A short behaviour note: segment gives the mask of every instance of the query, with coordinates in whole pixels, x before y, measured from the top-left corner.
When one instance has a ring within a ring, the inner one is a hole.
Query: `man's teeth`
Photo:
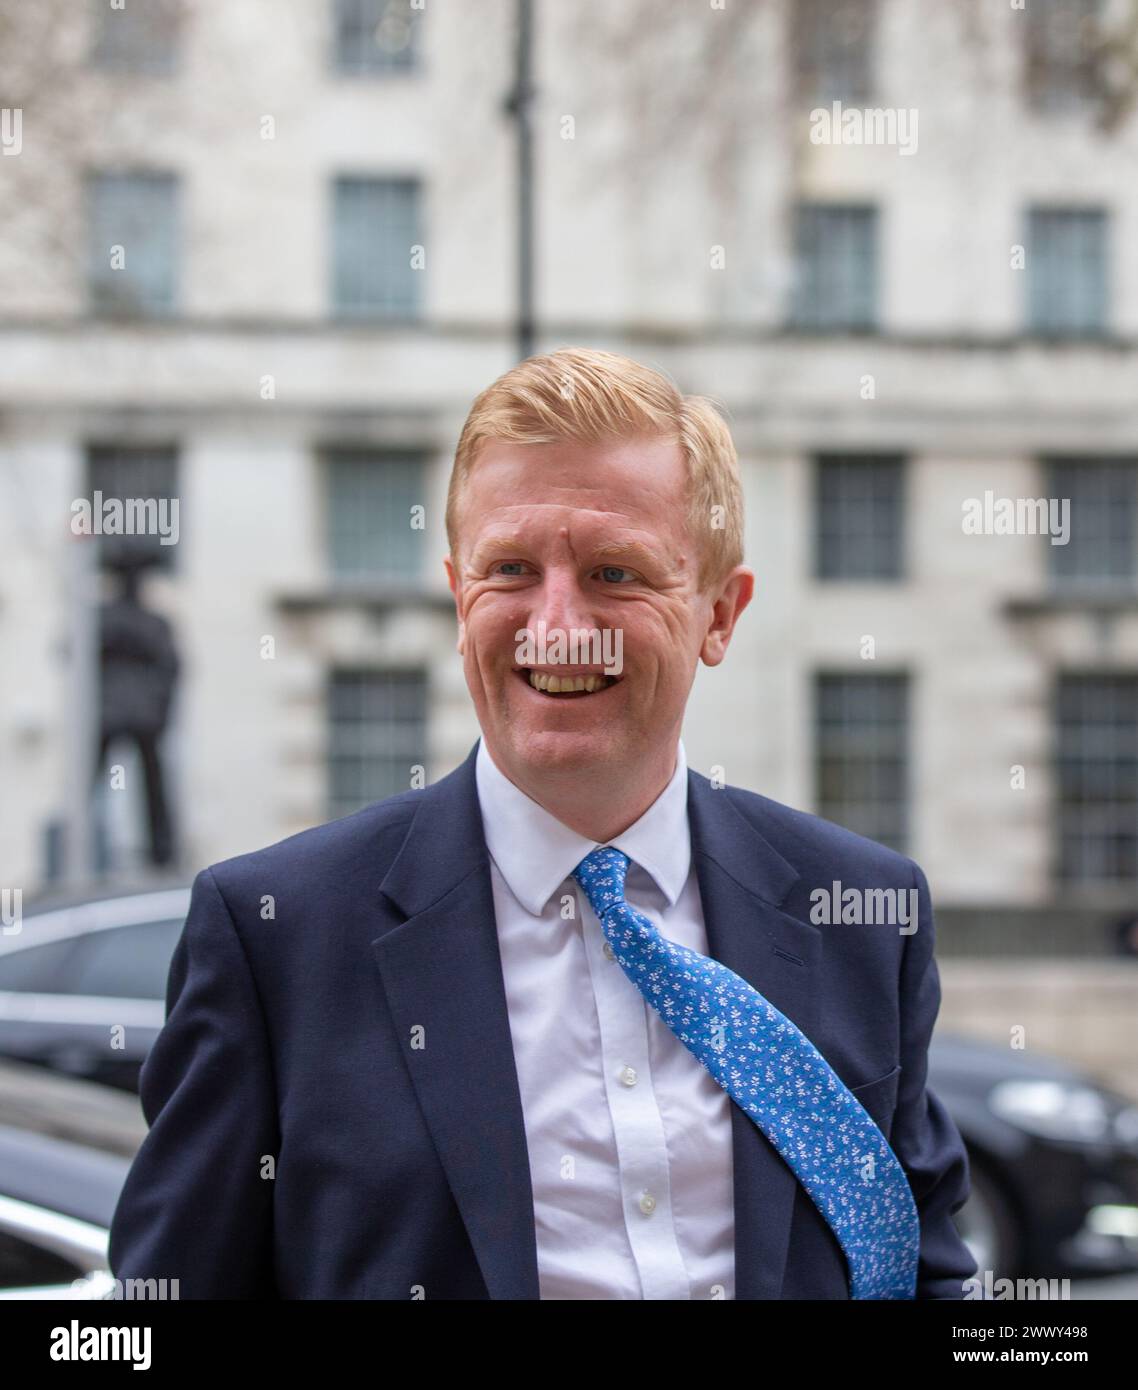
[[[609,678],[602,674],[590,674],[586,676],[557,676],[542,672],[528,671],[529,682],[533,688],[548,693],[569,693],[577,691],[592,693],[610,683]]]

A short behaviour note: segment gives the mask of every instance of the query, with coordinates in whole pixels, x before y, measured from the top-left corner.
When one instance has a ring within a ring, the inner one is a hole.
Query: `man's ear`
[[[753,596],[755,580],[754,572],[746,566],[737,566],[718,587],[718,592],[712,603],[711,621],[700,651],[700,658],[709,666],[719,665],[724,658],[737,620]]]
[[[460,590],[460,582],[458,578],[457,569],[449,553],[444,559],[444,566],[448,580],[448,584],[455,599],[458,628],[456,647],[457,651],[462,655],[464,642],[465,626],[462,615],[462,610]]]

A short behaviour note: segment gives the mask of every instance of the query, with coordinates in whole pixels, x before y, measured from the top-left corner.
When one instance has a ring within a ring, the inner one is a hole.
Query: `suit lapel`
[[[534,1211],[527,1145],[500,959],[490,876],[475,782],[475,748],[457,770],[424,792],[411,827],[381,886],[388,930],[371,943],[411,1078],[492,1300],[539,1298]]]
[[[817,968],[821,955],[821,934],[817,929],[778,910],[799,875],[734,806],[726,789],[717,789],[702,775],[689,769],[689,814],[692,848],[710,954],[748,982],[810,1037],[816,1030]],[[740,1301],[780,1298],[798,1179],[758,1127],[735,1102],[731,1103],[735,1214],[735,1294]]]

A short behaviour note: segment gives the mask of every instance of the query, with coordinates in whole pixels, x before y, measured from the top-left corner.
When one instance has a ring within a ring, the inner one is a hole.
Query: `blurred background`
[[[691,766],[852,827],[917,859],[933,888],[944,999],[930,1074],[970,1146],[975,1197],[960,1217],[984,1270],[1077,1276],[1082,1295],[1134,1296],[1138,1227],[1138,13],[1137,0],[574,0],[0,0],[0,776],[0,1296],[99,1287],[112,1199],[144,1127],[134,1093],[140,1063],[162,1019],[166,971],[197,870],[447,773],[479,734],[456,652],[442,513],[453,450],[473,395],[522,356],[576,343],[627,353],[722,403],[740,453],[756,592],[723,667],[698,674],[683,735]],[[993,523],[1001,498],[1069,501],[1068,541]],[[984,535],[964,524],[973,502],[990,519]]]

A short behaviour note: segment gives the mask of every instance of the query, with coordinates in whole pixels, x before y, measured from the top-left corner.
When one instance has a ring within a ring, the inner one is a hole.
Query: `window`
[[[64,1299],[75,1282],[85,1276],[86,1271],[78,1261],[69,1259],[50,1247],[52,1240],[45,1230],[58,1231],[58,1213],[44,1208],[36,1208],[44,1245],[39,1245],[22,1232],[0,1228],[0,1290],[31,1290],[54,1286],[52,1294]]]
[[[421,568],[423,531],[412,527],[412,507],[424,505],[424,463],[421,455],[353,449],[334,449],[327,453],[328,506],[328,547],[330,567],[337,581],[377,580],[417,582]]]
[[[419,309],[421,271],[414,268],[413,258],[422,242],[419,225],[419,184],[414,179],[336,178],[333,191],[333,305],[335,314],[347,318],[412,317]]]
[[[163,315],[175,309],[179,231],[178,181],[174,175],[159,173],[96,174],[91,175],[88,188],[89,214],[89,286],[92,310],[99,313],[129,315]]]
[[[413,9],[409,0],[334,0],[334,66],[344,75],[368,75],[411,70],[416,66],[419,25],[422,11]]]
[[[1069,500],[1070,534],[1066,545],[1052,545],[1049,537],[1045,540],[1053,585],[1057,588],[1134,589],[1136,581],[1135,521],[1138,504],[1138,462],[1123,460],[1093,460],[1053,459],[1048,462],[1048,495],[1050,499]]]
[[[1023,24],[1026,93],[1029,105],[1036,111],[1052,114],[1091,108],[1101,96],[1096,51],[1098,40],[1098,16],[1101,10],[1100,0],[1031,0],[1024,13],[1016,18]]]
[[[183,926],[182,919],[163,922],[151,922],[107,929],[86,934],[81,942],[77,959],[74,991],[79,994],[134,999],[164,1000],[171,960]]]
[[[793,30],[795,64],[799,93],[810,107],[841,101],[845,106],[863,106],[872,100],[872,75],[873,35],[876,5],[873,0],[795,0]]]
[[[875,326],[877,213],[872,207],[801,205],[796,212],[796,271],[792,326],[810,330],[871,330]]]
[[[819,674],[816,685],[816,801],[819,815],[904,853],[908,835],[908,677],[901,675],[836,674]]]
[[[113,72],[155,76],[171,75],[177,65],[179,27],[179,0],[129,0],[121,7],[113,8],[109,0],[88,0],[92,13],[92,61],[95,66]]]
[[[133,534],[96,534],[100,566],[110,569],[124,564],[145,563],[167,570],[172,569],[177,543],[162,543],[163,529],[167,536],[181,533],[182,515],[177,490],[177,450],[167,446],[99,445],[89,447],[87,462],[87,497],[95,514],[111,500],[118,502],[153,502],[159,505],[136,513],[161,528]],[[174,519],[172,502],[179,502],[176,534],[172,526]]]
[[[816,460],[816,537],[815,574],[823,580],[890,580],[902,577],[902,508],[903,460],[892,456],[824,455]]]
[[[1131,881],[1138,877],[1138,675],[1064,675],[1059,679],[1057,697],[1057,785],[1059,800],[1059,875],[1062,881],[1080,883]]]
[[[1061,336],[1101,335],[1106,329],[1107,301],[1107,217],[1101,210],[1035,208],[1029,211],[1026,245],[1029,329],[1038,334]]]
[[[329,754],[330,815],[346,815],[377,800],[411,789],[413,767],[426,765],[426,677],[423,671],[360,671],[338,670],[331,674],[328,709],[330,725]]]
[[[73,993],[73,965],[76,947],[74,938],[17,949],[0,955],[0,991],[40,993]]]

